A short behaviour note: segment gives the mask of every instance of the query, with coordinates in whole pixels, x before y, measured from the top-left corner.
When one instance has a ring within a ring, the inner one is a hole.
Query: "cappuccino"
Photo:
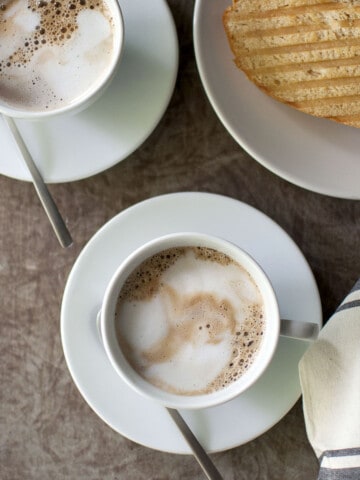
[[[31,111],[46,111],[61,108],[69,105],[103,80],[111,68],[114,50],[114,22],[106,0],[0,0],[0,103],[11,108],[25,109]]]
[[[115,320],[118,342],[127,360],[140,375],[154,385],[168,392],[187,396],[211,393],[224,388],[239,378],[249,369],[261,348],[266,322],[264,315],[264,302],[258,287],[252,277],[240,264],[221,252],[205,247],[178,247],[162,251],[146,260],[130,274],[121,289],[117,303]]]

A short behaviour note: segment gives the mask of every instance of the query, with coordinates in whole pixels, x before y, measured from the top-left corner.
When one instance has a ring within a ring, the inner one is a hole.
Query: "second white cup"
[[[99,97],[106,90],[117,70],[123,49],[124,27],[122,14],[117,0],[67,0],[30,2],[21,0],[4,3],[0,12],[0,113],[12,117],[39,120],[70,112],[75,113],[87,107]]]

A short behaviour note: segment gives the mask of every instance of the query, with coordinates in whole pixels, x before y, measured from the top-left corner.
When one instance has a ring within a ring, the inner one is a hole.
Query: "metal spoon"
[[[223,478],[218,471],[212,461],[191,430],[179,413],[178,411],[174,409],[166,408],[166,409],[175,423],[178,427],[184,438],[192,451],[194,456],[198,462],[202,469],[205,474],[209,480],[222,480]],[[98,311],[96,319],[96,324],[100,340],[102,341],[100,323],[101,311]]]
[[[223,478],[204,449],[195,436],[191,430],[178,411],[174,409],[167,408],[167,410],[173,420],[179,429],[190,448],[194,456],[198,462],[202,469],[205,474],[209,480],[222,480]]]
[[[280,335],[292,338],[311,341],[315,341],[318,336],[320,328],[318,324],[307,322],[295,321],[297,320],[280,319]]]
[[[54,231],[62,247],[67,247],[71,245],[73,241],[62,217],[42,177],[21,136],[13,119],[10,117],[3,115],[4,120],[13,136],[19,151],[31,175],[34,186],[44,209],[49,219]]]

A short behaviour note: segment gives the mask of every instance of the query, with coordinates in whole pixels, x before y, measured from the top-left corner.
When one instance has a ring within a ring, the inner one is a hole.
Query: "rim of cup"
[[[64,106],[44,111],[39,111],[9,106],[0,102],[0,113],[10,117],[21,119],[38,120],[46,119],[60,115],[67,114],[73,114],[78,113],[93,104],[105,91],[111,82],[116,73],[122,57],[124,40],[124,22],[121,8],[117,0],[104,0],[109,9],[115,25],[114,32],[113,55],[105,74],[100,77],[93,85],[75,99]]]
[[[275,352],[278,342],[280,327],[280,320],[278,304],[274,290],[268,277],[258,263],[245,251],[235,244],[216,236],[192,232],[184,232],[165,235],[149,241],[132,252],[119,266],[112,277],[106,289],[102,303],[100,324],[102,340],[108,357],[113,367],[122,379],[137,393],[166,407],[180,409],[195,409],[211,407],[224,403],[243,393],[257,381],[267,368]],[[129,363],[121,350],[116,337],[115,320],[115,310],[119,293],[127,277],[135,269],[147,258],[169,248],[186,246],[201,246],[215,249],[226,254],[243,266],[252,277],[258,286],[264,301],[266,324],[266,331],[260,348],[254,361],[247,371],[231,384],[212,393],[196,395],[183,395],[170,393],[154,386],[137,373]]]

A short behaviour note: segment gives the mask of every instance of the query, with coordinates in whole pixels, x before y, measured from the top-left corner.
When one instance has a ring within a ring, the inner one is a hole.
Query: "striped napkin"
[[[360,279],[321,331],[317,340],[309,348],[301,360],[299,366],[300,378],[303,395],[303,407],[306,427],[308,438],[319,460],[320,466],[318,480],[360,480]]]

